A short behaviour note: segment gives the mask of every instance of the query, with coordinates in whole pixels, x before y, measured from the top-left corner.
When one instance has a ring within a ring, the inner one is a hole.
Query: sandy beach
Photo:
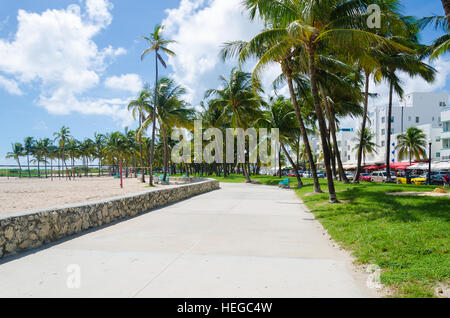
[[[120,189],[120,181],[111,177],[89,177],[87,178],[79,178],[70,181],[65,179],[60,180],[55,177],[53,181],[44,178],[38,179],[1,178],[0,181],[0,214],[6,214],[24,211],[55,207],[67,204],[95,201],[100,199],[113,197],[145,191],[151,191],[162,188],[172,187],[177,185],[158,185],[153,188],[148,187],[148,177],[145,184],[134,178],[123,178],[124,188]]]

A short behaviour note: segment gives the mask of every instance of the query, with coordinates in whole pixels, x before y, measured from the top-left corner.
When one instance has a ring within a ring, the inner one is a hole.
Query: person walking
[[[450,186],[450,178],[448,173],[443,177],[444,183],[444,187],[446,186]]]

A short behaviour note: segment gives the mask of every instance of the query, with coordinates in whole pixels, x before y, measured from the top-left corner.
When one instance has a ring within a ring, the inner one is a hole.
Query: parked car
[[[386,182],[387,180],[387,175],[386,171],[376,171],[371,174],[371,177],[374,182]],[[391,179],[395,182],[397,178],[394,174],[395,173],[391,173]]]
[[[360,173],[359,181],[361,181],[372,182],[373,180],[371,175],[367,173],[362,173],[361,175]]]
[[[322,171],[318,171],[317,173],[317,177],[320,178],[325,178],[325,173]]]
[[[350,172],[345,172],[345,174],[347,178],[349,181],[353,181],[354,177],[354,175]]]
[[[449,172],[443,171],[432,171],[431,174],[431,184],[434,185],[443,185],[444,182],[443,177]]]
[[[295,173],[291,172],[286,175],[289,177],[295,177],[296,176]]]
[[[307,171],[303,171],[302,173],[302,177],[307,178],[312,178],[312,176],[311,172]]]
[[[418,185],[421,185],[426,183],[427,181],[427,174],[425,174],[421,176],[417,175],[414,175],[410,176],[411,180],[411,183]],[[402,176],[397,178],[397,184],[407,184],[407,180],[406,176]]]

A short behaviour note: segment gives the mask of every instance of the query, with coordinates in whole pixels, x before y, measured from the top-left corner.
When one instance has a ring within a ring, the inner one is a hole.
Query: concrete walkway
[[[366,297],[375,296],[365,285],[365,276],[352,271],[350,257],[332,245],[311,213],[307,212],[293,191],[263,185],[221,184],[222,189],[195,197],[120,223],[91,232],[17,258],[0,262],[0,297],[231,297]]]

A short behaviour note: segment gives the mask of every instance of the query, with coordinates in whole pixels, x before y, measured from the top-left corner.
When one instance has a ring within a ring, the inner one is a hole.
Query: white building
[[[450,107],[446,107],[441,113],[442,126],[441,139],[442,147],[440,153],[440,157],[441,161],[450,161]]]
[[[391,150],[395,154],[391,154],[391,158],[398,160],[395,150],[396,136],[405,131],[410,127],[414,126],[424,130],[427,137],[432,139],[432,160],[440,160],[442,150],[441,133],[443,125],[441,115],[442,111],[448,107],[448,93],[421,93],[415,92],[407,95],[400,101],[399,105],[393,105],[392,109],[391,124]],[[375,136],[374,142],[379,146],[377,154],[366,155],[366,164],[384,163],[386,155],[385,151],[387,131],[388,106],[379,106],[369,108],[368,113],[369,119],[366,126],[371,129]],[[361,124],[361,119],[356,121],[356,129],[350,133],[338,133],[338,145],[341,144],[340,149],[343,163],[352,164],[357,163],[357,152],[352,150],[356,144],[353,140]],[[450,143],[450,123],[448,124],[449,138],[447,142],[448,147]],[[450,111],[448,115],[450,120]]]

